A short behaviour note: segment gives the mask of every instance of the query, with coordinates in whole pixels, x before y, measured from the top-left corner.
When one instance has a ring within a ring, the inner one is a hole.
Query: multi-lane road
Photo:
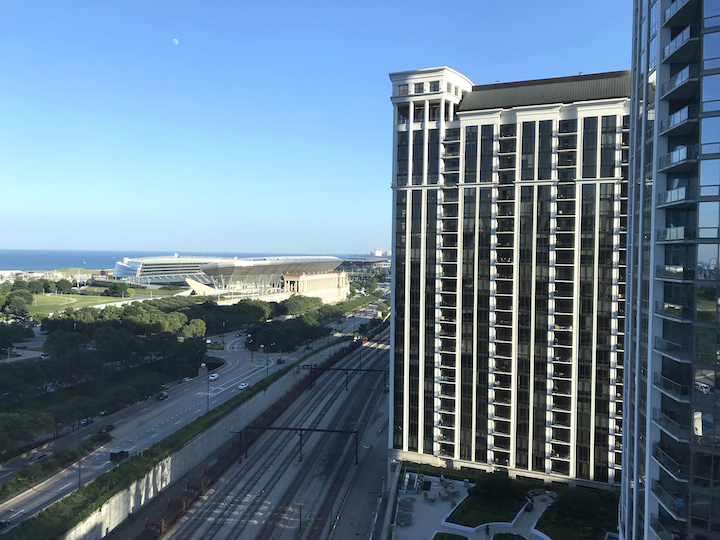
[[[69,440],[74,447],[109,422],[115,424],[112,441],[67,469],[20,495],[0,505],[0,519],[9,519],[13,525],[33,515],[72,492],[80,483],[84,484],[117,465],[109,460],[110,451],[127,450],[132,455],[148,447],[207,412],[208,407],[213,408],[243,391],[238,388],[241,383],[253,384],[282,367],[275,363],[280,356],[290,362],[302,356],[307,351],[301,349],[289,354],[257,353],[253,355],[244,348],[245,336],[231,338],[212,337],[213,341],[226,343],[224,350],[209,350],[208,355],[220,358],[226,363],[215,371],[219,376],[217,380],[210,381],[205,377],[197,377],[191,381],[174,384],[167,390],[169,397],[163,401],[149,400],[98,421],[74,434],[68,435],[54,443],[67,448]],[[334,329],[343,333],[353,332],[360,325],[376,315],[378,310],[373,306],[369,306],[335,325]],[[0,471],[0,476],[12,474],[13,468],[4,466]],[[46,451],[53,451],[52,445]]]

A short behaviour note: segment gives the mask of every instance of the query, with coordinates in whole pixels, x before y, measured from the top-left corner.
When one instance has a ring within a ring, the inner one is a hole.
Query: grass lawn
[[[477,479],[470,479],[476,485],[468,490],[468,496],[451,515],[447,521],[471,527],[475,527],[484,523],[512,521],[526,503],[525,492],[542,484],[525,481],[514,480],[500,473],[481,474]]]
[[[31,316],[39,314],[46,314],[59,311],[70,308],[77,308],[103,304],[115,301],[121,301],[122,299],[110,297],[80,295],[74,294],[58,295],[51,293],[46,294],[33,295],[33,304],[27,307]]]
[[[559,494],[556,502],[547,509],[540,518],[536,528],[555,540],[603,540],[607,532],[617,532],[617,522],[619,494],[615,492],[568,486],[564,487],[552,488]]]

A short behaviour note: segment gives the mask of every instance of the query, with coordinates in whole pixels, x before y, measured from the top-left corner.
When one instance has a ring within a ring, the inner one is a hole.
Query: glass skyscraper
[[[620,534],[623,539],[701,540],[720,539],[720,318],[720,276],[718,265],[720,242],[720,0],[635,0],[633,9],[632,92],[630,123],[630,156],[626,334],[625,377],[625,403]]]

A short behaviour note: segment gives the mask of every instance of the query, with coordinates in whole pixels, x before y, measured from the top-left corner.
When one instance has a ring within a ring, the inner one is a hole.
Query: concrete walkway
[[[552,540],[546,535],[534,529],[539,518],[545,510],[555,500],[546,491],[533,496],[533,510],[527,512],[522,508],[512,523],[504,522],[483,524],[475,528],[460,526],[446,521],[456,506],[469,495],[463,482],[453,480],[447,488],[442,486],[439,478],[426,476],[425,480],[431,481],[431,488],[429,492],[422,491],[415,493],[410,490],[400,490],[398,496],[398,507],[396,514],[395,523],[392,527],[394,540],[432,540],[436,533],[443,532],[465,536],[470,540],[486,540],[498,533],[507,532],[521,535],[528,540]],[[401,516],[410,514],[411,524],[400,526]],[[446,497],[448,489],[457,493],[444,500],[441,499],[441,493]],[[425,492],[431,500],[435,496],[435,502],[426,499]]]

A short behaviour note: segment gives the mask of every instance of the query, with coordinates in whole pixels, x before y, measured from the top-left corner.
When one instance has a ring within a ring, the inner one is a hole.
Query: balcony
[[[698,3],[698,0],[676,0],[670,4],[663,14],[662,21],[662,26],[679,26],[686,24],[694,19]]]
[[[673,438],[680,442],[689,442],[690,434],[690,428],[681,426],[667,414],[665,414],[661,409],[655,408],[653,410],[653,420],[656,424]]]
[[[686,306],[679,304],[669,302],[657,301],[655,303],[655,313],[662,316],[676,320],[690,322],[692,321],[694,314],[693,306]]]
[[[656,277],[663,279],[677,281],[690,281],[695,279],[695,273],[694,269],[685,266],[667,265],[656,265]]]
[[[683,226],[677,227],[669,227],[657,230],[657,242],[674,242],[691,241],[696,238],[696,233],[695,229]]]
[[[513,139],[507,140],[500,141],[499,146],[499,154],[512,154],[516,152],[516,141]]]
[[[446,159],[457,159],[461,156],[459,150],[453,150],[455,151],[445,152],[440,155],[441,158]]]
[[[454,128],[452,129],[447,129],[445,135],[443,139],[443,143],[458,142],[460,141],[460,128]]]
[[[662,60],[663,63],[680,63],[687,62],[693,59],[699,43],[699,26],[696,24],[691,24],[681,32],[663,49]]]
[[[653,386],[665,394],[682,403],[690,403],[690,386],[680,384],[664,376],[659,373],[655,373],[653,379]]]
[[[671,456],[668,449],[662,449],[658,443],[653,444],[652,454],[653,458],[674,478],[679,481],[688,482],[688,472],[689,468],[687,464],[681,464],[675,458]]]
[[[682,187],[675,189],[666,191],[658,194],[658,205],[659,207],[671,205],[676,205],[678,206],[686,204],[691,204],[697,201],[697,189],[693,187]]]
[[[661,94],[663,100],[686,99],[690,98],[693,94],[697,85],[699,74],[699,67],[695,64],[690,64],[683,69],[662,85]]]
[[[661,121],[660,126],[659,134],[663,136],[681,136],[689,134],[696,128],[697,124],[699,109],[696,105],[688,105]]]
[[[687,515],[687,506],[686,504],[687,496],[677,493],[672,495],[663,489],[659,482],[655,481],[653,484],[651,491],[662,505],[669,512],[672,517],[678,521],[686,521]]]
[[[652,515],[650,526],[653,531],[659,540],[678,540],[687,538],[684,527],[682,529],[678,528],[680,524],[676,523],[671,525],[660,521],[656,515]]]
[[[692,348],[691,344],[676,343],[662,338],[656,337],[654,347],[655,349],[665,355],[670,357],[679,362],[684,363],[690,363],[690,359]]]
[[[658,170],[662,172],[684,172],[689,171],[697,166],[698,148],[697,144],[688,146],[682,146],[670,153],[660,157],[658,165]]]

